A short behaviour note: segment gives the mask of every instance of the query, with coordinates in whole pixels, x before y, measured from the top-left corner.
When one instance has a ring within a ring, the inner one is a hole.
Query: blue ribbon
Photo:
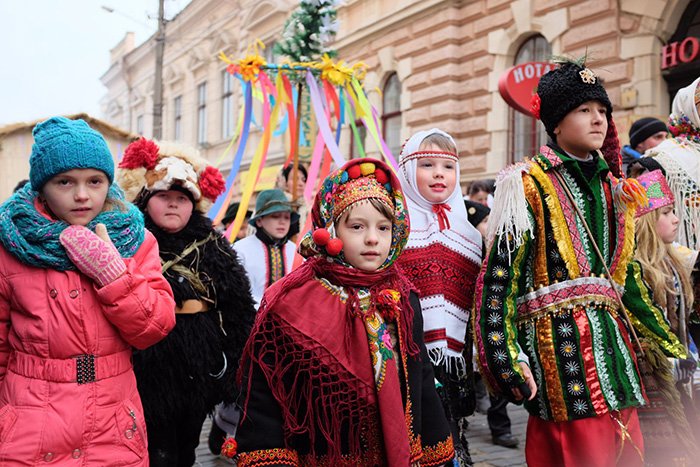
[[[226,195],[231,188],[239,170],[246,147],[250,129],[252,109],[252,83],[243,82],[245,98],[244,122],[241,131],[241,135],[238,148],[234,158],[231,170],[226,180],[226,188],[224,192],[217,200],[210,209],[208,213],[208,217],[213,220],[220,210],[222,205],[227,197]]]

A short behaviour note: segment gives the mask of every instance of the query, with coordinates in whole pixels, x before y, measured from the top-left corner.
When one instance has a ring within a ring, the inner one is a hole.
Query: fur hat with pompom
[[[138,204],[145,203],[153,193],[172,189],[174,187],[187,190],[194,202],[194,209],[202,213],[206,213],[218,196],[225,192],[225,182],[219,170],[209,164],[207,160],[201,157],[196,149],[178,143],[149,140],[143,137],[131,143],[125,150],[124,155],[118,166],[117,181],[125,193],[127,199]]]

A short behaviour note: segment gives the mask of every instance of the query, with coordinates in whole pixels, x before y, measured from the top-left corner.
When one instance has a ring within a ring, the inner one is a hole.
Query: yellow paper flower
[[[263,67],[267,64],[264,58],[255,53],[253,54],[249,54],[238,62],[238,71],[245,81],[254,81],[257,77],[260,71],[261,67]]]

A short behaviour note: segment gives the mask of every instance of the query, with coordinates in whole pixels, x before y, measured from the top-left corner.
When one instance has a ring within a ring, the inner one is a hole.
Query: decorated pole
[[[302,100],[303,94],[303,87],[300,82],[297,86],[296,124],[295,129],[295,137],[293,147],[293,168],[291,172],[292,177],[292,199],[293,203],[297,203],[297,193],[299,154],[299,141],[301,121]]]
[[[226,195],[220,197],[208,213],[214,224],[219,223],[234,195],[233,185],[240,171],[252,127],[256,122],[252,109],[255,101],[260,103],[262,110],[262,136],[251,158],[247,177],[242,183],[240,203],[234,220],[224,234],[231,242],[241,227],[248,207],[267,159],[268,149],[272,137],[287,134],[290,144],[285,166],[292,164],[292,198],[296,201],[297,176],[299,168],[301,140],[309,141],[312,150],[304,195],[306,202],[310,202],[320,180],[326,177],[333,164],[339,168],[347,161],[338,147],[344,122],[350,122],[351,136],[360,143],[354,121],[362,121],[368,133],[388,163],[396,170],[397,164],[383,138],[377,110],[370,104],[361,83],[366,73],[366,67],[363,63],[347,64],[342,61],[333,61],[332,52],[322,44],[336,33],[335,8],[337,0],[302,0],[300,7],[285,25],[285,41],[281,41],[279,53],[290,57],[282,64],[267,63],[259,52],[265,46],[259,41],[251,45],[243,58],[231,59],[222,52],[218,57],[228,65],[227,70],[241,83],[244,99],[232,140],[218,160],[218,166],[233,147],[237,147],[226,183]],[[302,118],[311,119],[312,133],[302,132]],[[362,144],[358,144],[359,151],[365,153]],[[296,13],[298,21],[291,22]],[[294,104],[294,87],[297,99]],[[305,105],[309,105],[309,111],[304,110]],[[314,26],[313,33],[306,35]],[[316,48],[311,50],[309,44]]]
[[[326,44],[337,34],[337,10],[338,0],[302,0],[299,6],[285,23],[282,36],[282,40],[275,44],[275,52],[285,56],[295,62],[313,62],[325,54],[331,57],[336,55],[335,51],[327,48]],[[300,80],[297,86],[296,135],[295,139],[296,147],[292,148],[293,153],[291,174],[292,178],[292,202],[297,203],[297,193],[300,137],[299,132],[302,120],[303,84]]]

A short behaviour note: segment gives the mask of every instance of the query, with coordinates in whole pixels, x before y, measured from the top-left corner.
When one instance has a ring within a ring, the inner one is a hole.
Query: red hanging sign
[[[556,67],[556,65],[548,62],[526,62],[510,68],[503,73],[499,79],[499,91],[503,99],[514,109],[527,115],[532,116],[530,108],[531,99],[536,90],[540,78],[546,73]]]

